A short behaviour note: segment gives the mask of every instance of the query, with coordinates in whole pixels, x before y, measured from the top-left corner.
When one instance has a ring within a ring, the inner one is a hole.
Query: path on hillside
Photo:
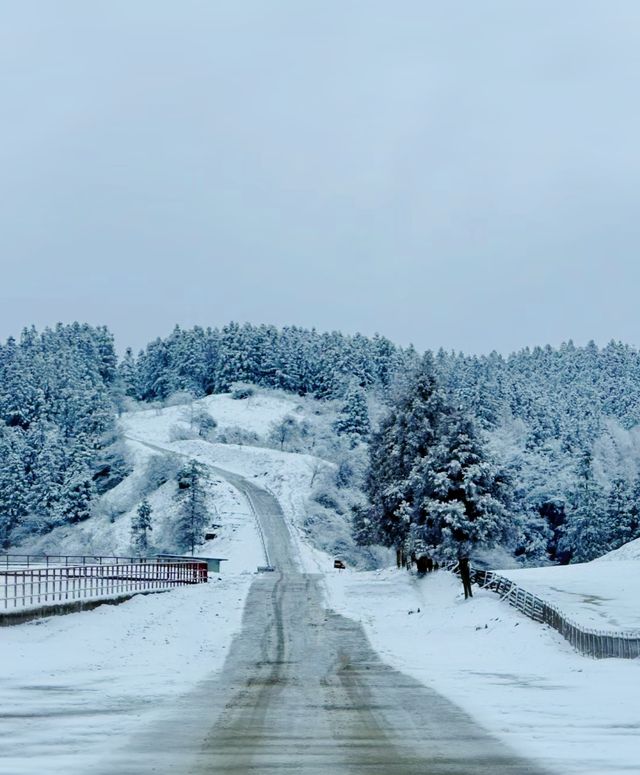
[[[206,775],[285,773],[314,775],[538,775],[542,770],[512,754],[445,698],[384,664],[370,646],[360,624],[324,609],[318,576],[300,573],[286,523],[276,498],[241,477],[215,468],[247,497],[258,514],[270,559],[277,571],[256,577],[246,602],[242,630],[234,639],[223,671],[181,699],[167,714],[166,720],[149,728],[109,762],[104,772]]]

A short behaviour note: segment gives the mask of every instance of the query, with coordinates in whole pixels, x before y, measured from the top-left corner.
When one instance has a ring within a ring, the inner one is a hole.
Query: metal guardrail
[[[60,566],[94,565],[139,564],[156,563],[158,558],[112,556],[104,555],[66,555],[36,554],[12,554],[0,554],[0,569]]]
[[[609,631],[585,628],[568,618],[555,606],[522,588],[512,581],[492,571],[475,569],[471,569],[472,580],[482,588],[490,590],[498,594],[501,598],[533,620],[550,626],[562,635],[572,646],[585,655],[597,658],[620,658],[631,659],[640,657],[640,631]],[[458,574],[457,563],[452,563],[444,567]]]
[[[19,570],[0,570],[0,599],[5,609],[25,608],[51,603],[116,596],[151,590],[158,591],[166,590],[179,586],[206,583],[208,578],[207,564],[203,562],[158,563],[154,562],[64,566],[31,568]]]

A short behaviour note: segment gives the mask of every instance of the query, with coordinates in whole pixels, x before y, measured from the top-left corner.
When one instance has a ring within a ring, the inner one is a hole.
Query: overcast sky
[[[548,343],[621,340],[640,345],[640,4],[637,0],[465,1],[235,0],[76,0],[8,0],[0,4],[0,338],[17,333],[26,324],[46,325],[76,319],[110,326],[121,349],[168,333],[174,325],[221,325],[232,319],[383,334],[400,343],[484,352]]]

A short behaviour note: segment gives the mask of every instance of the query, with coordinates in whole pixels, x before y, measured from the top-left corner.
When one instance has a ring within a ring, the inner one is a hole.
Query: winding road
[[[384,664],[370,646],[361,625],[324,608],[319,576],[299,572],[286,520],[275,497],[239,476],[218,468],[214,469],[247,497],[259,520],[270,561],[277,571],[257,576],[247,598],[241,631],[234,639],[223,671],[180,700],[165,721],[152,727],[123,750],[104,772],[140,775],[144,773],[192,775],[262,773],[293,773],[297,775],[510,775],[539,775],[543,770],[511,753],[449,700]]]

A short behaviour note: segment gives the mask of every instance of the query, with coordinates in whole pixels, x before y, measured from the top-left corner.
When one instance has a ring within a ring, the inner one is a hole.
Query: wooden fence
[[[586,628],[569,619],[555,606],[518,586],[515,582],[491,571],[486,570],[472,569],[472,580],[482,588],[490,590],[498,594],[501,598],[533,620],[550,626],[557,631],[575,648],[583,654],[597,658],[621,658],[630,659],[640,657],[640,631],[608,631]],[[445,567],[458,574],[457,562]]]

